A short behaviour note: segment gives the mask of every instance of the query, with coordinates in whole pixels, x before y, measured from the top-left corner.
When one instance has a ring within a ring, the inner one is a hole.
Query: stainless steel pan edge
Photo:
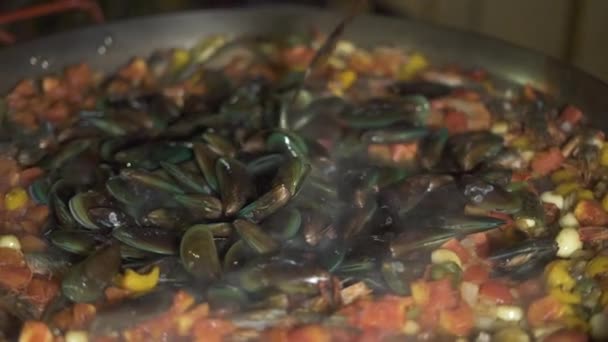
[[[20,79],[60,70],[67,65],[84,61],[101,70],[111,70],[135,55],[145,56],[157,48],[166,47],[190,46],[203,36],[216,33],[242,34],[249,33],[286,32],[306,29],[312,26],[327,30],[340,19],[340,14],[306,7],[285,5],[280,6],[240,9],[199,11],[149,17],[113,23],[60,34],[25,43],[0,51],[0,92],[5,92]],[[604,130],[608,129],[608,85],[597,79],[575,68],[543,55],[494,39],[477,34],[434,26],[414,21],[373,16],[361,16],[356,19],[346,32],[346,37],[364,45],[387,43],[423,51],[438,63],[457,63],[466,66],[482,66],[498,76],[520,83],[530,83],[546,91],[564,102],[576,104],[587,112],[595,126]],[[98,52],[107,36],[113,40],[103,55]],[[42,69],[43,61],[48,62],[47,68]],[[32,66],[32,57],[37,60]]]

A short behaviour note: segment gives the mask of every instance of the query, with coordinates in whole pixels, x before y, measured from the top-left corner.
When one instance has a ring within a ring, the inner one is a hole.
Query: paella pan
[[[25,341],[399,341],[403,340],[580,341],[606,339],[608,291],[608,148],[602,128],[608,88],[602,82],[549,58],[470,34],[391,19],[361,16],[345,27],[345,35],[328,35],[341,16],[305,8],[277,7],[247,10],[192,13],[135,20],[56,36],[2,51],[2,103],[0,266],[0,337]]]

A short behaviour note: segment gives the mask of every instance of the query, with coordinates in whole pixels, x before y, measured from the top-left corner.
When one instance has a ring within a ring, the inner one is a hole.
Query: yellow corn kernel
[[[595,257],[587,263],[585,270],[586,276],[593,278],[599,275],[604,275],[608,274],[608,256],[600,255]]]
[[[175,70],[180,70],[186,66],[190,61],[190,53],[188,50],[182,49],[177,49],[173,51],[172,60],[172,69]]]
[[[158,266],[154,266],[150,272],[146,274],[140,274],[128,268],[123,275],[118,277],[117,285],[124,289],[129,290],[135,292],[146,292],[153,289],[158,283],[160,274],[160,270]]]
[[[582,189],[577,191],[577,198],[580,200],[586,199],[587,200],[592,200],[594,199],[594,195],[592,191],[587,189]]]
[[[545,275],[546,283],[549,288],[561,288],[567,291],[571,290],[575,286],[576,282],[574,278],[569,274],[569,269],[571,262],[567,260],[556,260],[547,265],[545,271]]]
[[[530,139],[525,136],[521,136],[516,138],[511,142],[511,146],[519,150],[524,150],[529,149],[530,145]]]
[[[549,291],[550,295],[562,303],[567,304],[578,304],[581,302],[581,298],[580,294],[575,293],[566,291],[559,288],[554,288]]]
[[[28,200],[28,194],[23,188],[17,187],[12,189],[7,193],[5,195],[4,203],[5,209],[10,211],[14,210],[18,210],[22,208],[27,204]]]
[[[416,281],[410,284],[412,296],[416,304],[420,306],[425,306],[429,302],[430,298],[430,290],[428,286],[425,282],[421,281]]]
[[[570,169],[562,169],[555,171],[551,176],[551,180],[555,183],[561,183],[569,181],[571,181],[577,177],[577,173],[574,170]]]
[[[448,249],[438,249],[434,251],[433,251],[431,255],[431,259],[433,264],[441,264],[447,262],[452,262],[456,264],[461,268],[462,268],[462,262],[459,256],[454,252]]]
[[[575,191],[579,190],[582,186],[577,182],[566,182],[568,183],[563,183],[557,186],[554,190],[554,192],[559,194],[563,196],[567,195],[572,192]]]
[[[347,89],[351,87],[355,82],[357,79],[357,75],[354,71],[350,70],[345,70],[347,71],[340,72],[338,75],[337,79],[343,89]]]
[[[605,143],[601,150],[600,159],[600,164],[605,167],[608,166],[608,147]]]
[[[407,80],[412,78],[418,73],[427,68],[429,64],[428,60],[422,55],[417,53],[411,55],[406,64],[403,65],[399,73],[399,78],[403,80]]]

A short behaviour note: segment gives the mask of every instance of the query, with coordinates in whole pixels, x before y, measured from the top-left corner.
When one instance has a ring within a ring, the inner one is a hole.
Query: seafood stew
[[[443,340],[464,339],[502,341],[605,339],[608,297],[608,255],[603,243],[608,237],[608,150],[603,132],[589,127],[583,111],[528,86],[508,83],[483,70],[431,64],[424,54],[390,46],[363,48],[345,40],[338,41],[330,56],[303,79],[325,37],[314,31],[281,38],[266,36],[209,36],[191,49],[167,49],[133,59],[114,73],[100,74],[84,63],[69,67],[61,74],[21,81],[2,101],[0,269],[2,336],[27,341],[149,341],[153,340],[342,341]]]

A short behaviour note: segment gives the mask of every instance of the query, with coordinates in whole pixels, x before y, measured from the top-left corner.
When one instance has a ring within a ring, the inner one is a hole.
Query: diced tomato
[[[0,267],[10,266],[17,267],[22,267],[26,265],[24,257],[22,253],[14,249],[1,247],[0,250]]]
[[[556,299],[550,296],[546,296],[533,302],[529,307],[527,311],[527,315],[528,323],[533,327],[539,327],[543,325],[547,322],[553,321],[559,319],[562,315],[564,311],[564,305],[562,304]]]
[[[511,177],[512,182],[518,182],[527,181],[532,178],[532,174],[530,172],[524,171],[516,171],[515,173],[514,171]]]
[[[543,342],[585,342],[589,340],[588,336],[584,333],[579,331],[564,329],[553,333],[544,339],[543,338]]]
[[[576,206],[574,210],[574,214],[577,219],[582,227],[589,226],[603,226],[608,224],[608,213],[602,208],[601,204],[596,201],[592,200],[581,200]]]
[[[26,294],[31,301],[40,304],[45,305],[53,298],[54,298],[59,291],[59,284],[54,280],[44,278],[34,277],[30,281],[26,290]]]
[[[438,326],[439,322],[439,312],[436,310],[427,307],[424,308],[423,307],[419,319],[418,317],[418,321],[422,328],[428,330],[433,330]]]
[[[451,279],[445,278],[440,280],[428,282],[430,290],[430,296],[428,306],[432,309],[438,310],[449,309],[455,308],[458,304],[460,299],[458,291],[452,287]]]
[[[418,143],[415,142],[411,143],[396,144],[390,145],[391,156],[391,160],[396,163],[409,161],[415,158],[418,150]]]
[[[190,308],[195,302],[195,298],[187,292],[183,291],[178,291],[175,295],[173,299],[173,304],[171,310],[171,312],[175,314],[179,314],[184,312]]]
[[[288,336],[288,341],[293,342],[327,342],[331,341],[331,335],[329,330],[323,327],[316,325],[311,325],[297,328],[290,332]]]
[[[405,297],[387,296],[382,298],[374,300],[364,300],[356,303],[357,309],[351,317],[351,323],[356,326],[364,329],[371,328],[376,328],[386,330],[397,330],[402,327],[406,320],[406,315],[407,307],[412,305],[413,301],[412,297]]]
[[[461,303],[457,308],[449,310],[444,310],[440,312],[439,321],[440,327],[445,331],[453,335],[460,336],[465,336],[470,333],[474,326],[474,314],[470,307],[465,303]]]
[[[566,122],[572,125],[574,125],[578,123],[583,117],[583,112],[578,108],[574,106],[570,105],[567,105],[562,111],[559,118],[559,121],[563,123]]]
[[[282,51],[282,58],[284,63],[288,66],[296,69],[305,68],[309,64],[313,57],[316,52],[312,49],[303,45],[302,45],[291,48]]]
[[[193,337],[194,341],[201,342],[221,342],[225,339],[223,338],[235,330],[235,326],[230,322],[225,320],[217,319],[204,319],[206,320],[201,320],[195,323],[193,329]]]
[[[32,274],[31,270],[27,267],[3,266],[0,269],[0,285],[10,290],[15,291],[26,288],[32,278]]]
[[[457,239],[451,239],[442,245],[442,249],[443,248],[453,251],[459,257],[462,264],[466,264],[468,261],[470,257],[469,253],[462,245]]]
[[[564,159],[564,157],[559,148],[554,147],[546,151],[542,152],[538,152],[534,158],[531,163],[531,167],[533,171],[539,175],[543,176],[548,174],[558,169],[561,165]]]
[[[179,336],[186,336],[190,335],[190,332],[194,323],[202,319],[205,319],[209,314],[209,304],[205,303],[202,303],[187,311],[187,312],[180,315],[174,316],[176,329]]]
[[[60,311],[52,317],[52,324],[57,327],[63,330],[74,329],[81,329],[93,319],[96,313],[96,308],[93,304],[77,303],[71,307]]]
[[[454,134],[463,133],[468,130],[468,119],[465,113],[459,111],[451,110],[445,114],[444,121],[444,125],[448,130],[450,134]]]
[[[276,327],[267,330],[262,333],[261,339],[262,341],[273,342],[288,342],[288,330],[285,328],[280,327]]]
[[[487,233],[481,232],[479,233],[471,234],[467,236],[467,239],[471,239],[474,241],[475,247],[475,251],[478,257],[484,258],[488,256],[489,254],[490,248],[489,241]]]
[[[522,282],[518,284],[517,288],[520,298],[527,299],[533,299],[537,298],[542,295],[543,291],[543,285],[541,280],[537,278],[538,279],[529,279]]]
[[[41,322],[33,321],[27,321],[21,329],[21,333],[19,339],[20,342],[53,342],[53,335],[47,325]]]
[[[104,292],[106,298],[108,302],[113,303],[119,302],[124,299],[129,297],[133,293],[129,290],[123,289],[115,286],[111,286],[107,288],[106,288]]]
[[[464,271],[463,276],[463,280],[469,282],[480,285],[486,281],[489,277],[489,271],[487,266],[481,264],[472,265],[467,267]]]
[[[504,284],[494,280],[489,280],[480,285],[480,296],[484,298],[494,302],[497,304],[509,304],[513,302],[513,296],[510,291],[509,287]]]

